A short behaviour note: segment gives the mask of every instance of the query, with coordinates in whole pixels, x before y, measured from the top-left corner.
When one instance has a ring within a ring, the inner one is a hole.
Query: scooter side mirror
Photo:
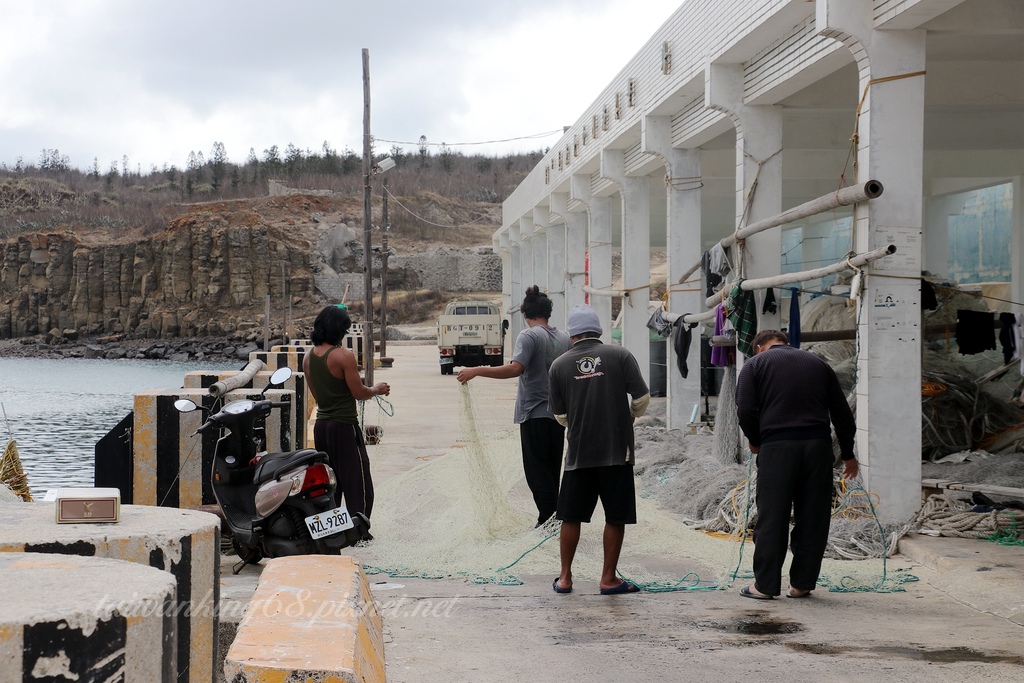
[[[192,412],[199,409],[199,406],[190,399],[179,399],[174,402],[175,409],[183,413]]]
[[[267,388],[283,385],[292,375],[292,370],[287,367],[281,367],[273,372],[270,378]]]

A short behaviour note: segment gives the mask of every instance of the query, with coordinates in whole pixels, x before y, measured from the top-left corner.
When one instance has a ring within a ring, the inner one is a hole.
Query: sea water
[[[205,369],[222,370],[237,369],[228,362],[176,362],[164,360],[132,360],[0,358],[0,437],[0,444],[5,444],[8,438],[14,438],[34,497],[39,498],[51,487],[93,486],[94,444],[111,430],[132,410],[136,393],[142,390],[183,387],[185,372]]]

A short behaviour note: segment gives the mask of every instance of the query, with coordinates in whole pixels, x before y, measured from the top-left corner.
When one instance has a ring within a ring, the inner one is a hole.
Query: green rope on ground
[[[831,592],[849,593],[862,592],[888,593],[897,592],[904,592],[903,584],[918,581],[919,577],[908,573],[900,573],[890,577],[887,568],[888,551],[883,549],[882,556],[883,567],[881,579],[872,587],[854,585],[850,577],[842,577],[837,584],[830,585],[825,576],[818,579],[818,585],[826,588]],[[857,486],[850,486],[850,494],[854,491],[862,491],[867,499],[874,521],[883,540],[883,548],[885,548],[885,534],[870,496],[866,490]],[[896,570],[900,572],[905,570]]]
[[[691,571],[675,582],[661,581],[650,582],[646,583],[634,580],[619,572],[618,577],[639,587],[642,591],[655,593],[684,591],[707,590],[717,590],[719,586],[717,581],[706,581],[700,578],[699,574]],[[689,579],[688,583],[684,584]]]
[[[1024,539],[1022,536],[1021,530],[1018,526],[1015,515],[1011,512],[1007,511],[1010,517],[1011,521],[1010,525],[1001,529],[998,529],[984,540],[990,541],[1003,546],[1019,546],[1024,545]]]

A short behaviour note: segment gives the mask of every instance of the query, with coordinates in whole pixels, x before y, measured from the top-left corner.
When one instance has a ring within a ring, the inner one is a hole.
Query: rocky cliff
[[[119,334],[136,338],[200,337],[229,335],[261,325],[268,294],[275,317],[283,319],[285,309],[295,318],[314,315],[325,302],[338,300],[336,291],[323,291],[340,282],[358,283],[359,291],[349,292],[350,301],[361,295],[362,251],[353,231],[347,230],[328,197],[291,195],[250,200],[193,205],[155,234],[113,240],[103,232],[68,229],[41,234],[24,234],[0,245],[0,339],[35,335],[88,336]],[[456,291],[501,289],[501,259],[487,249],[440,248],[405,255],[391,251],[389,284]]]

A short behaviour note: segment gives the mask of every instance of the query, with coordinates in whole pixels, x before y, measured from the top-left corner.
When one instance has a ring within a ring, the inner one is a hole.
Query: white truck
[[[509,322],[503,321],[496,305],[481,301],[455,301],[447,304],[444,312],[437,321],[439,356],[441,374],[453,375],[455,366],[470,367],[484,365],[499,366],[503,364],[503,348],[505,332]]]

